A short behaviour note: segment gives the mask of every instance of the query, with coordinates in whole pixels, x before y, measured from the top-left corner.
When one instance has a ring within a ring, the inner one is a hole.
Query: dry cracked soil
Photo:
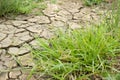
[[[10,19],[0,18],[0,80],[26,80],[29,74],[30,69],[34,66],[34,63],[32,61],[32,57],[30,52],[30,48],[27,46],[31,46],[35,48],[38,48],[36,39],[35,38],[36,35],[40,37],[45,39],[49,39],[52,35],[53,36],[55,30],[60,28],[64,30],[69,28],[74,29],[89,27],[90,24],[94,24],[99,23],[101,18],[100,16],[104,14],[106,12],[106,8],[100,7],[102,6],[88,7],[84,6],[81,1],[77,0],[60,0],[55,4],[49,2],[51,1],[46,1],[47,7],[43,10],[42,11],[43,15],[19,15],[14,18],[16,19]],[[38,79],[34,76],[31,76],[33,77],[29,80],[41,80],[43,79]]]

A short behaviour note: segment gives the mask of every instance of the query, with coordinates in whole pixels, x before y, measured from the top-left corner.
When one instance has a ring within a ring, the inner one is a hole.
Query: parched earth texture
[[[60,0],[55,4],[51,3],[48,1],[44,2],[47,4],[47,8],[46,8],[42,11],[43,15],[19,15],[14,19],[10,19],[0,18],[0,80],[27,80],[28,75],[29,77],[30,70],[34,65],[34,63],[32,61],[32,57],[30,51],[30,46],[37,48],[37,42],[35,39],[35,37],[36,35],[40,37],[46,39],[48,39],[54,34],[52,33],[58,29],[62,29],[64,30],[69,28],[74,29],[89,27],[90,23],[94,24],[99,23],[101,18],[100,16],[103,15],[106,10],[104,7],[96,6],[98,7],[87,7],[82,5],[81,1],[77,0]],[[43,80],[32,75],[32,78],[29,80]]]

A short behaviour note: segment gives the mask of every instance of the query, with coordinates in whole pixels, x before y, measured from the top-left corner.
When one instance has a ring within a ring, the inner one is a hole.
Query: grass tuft
[[[116,40],[113,36],[108,34],[107,30],[108,29],[102,26],[97,27],[99,28],[91,28],[84,30],[68,30],[67,33],[60,31],[58,37],[50,39],[47,41],[46,41],[39,39],[38,40],[40,44],[39,44],[42,48],[39,50],[34,50],[33,52],[34,58],[36,58],[35,62],[37,63],[38,70],[42,71],[46,74],[53,77],[54,78],[60,80],[65,80],[70,77],[70,75],[74,76],[75,80],[79,77],[85,75],[83,76],[90,74],[99,74],[104,71],[110,68],[108,67],[111,66],[111,62],[107,59],[112,58],[115,56],[116,49],[118,48],[119,44],[118,40]],[[78,73],[80,74],[75,74]]]
[[[11,1],[7,0],[0,0],[0,16],[5,15],[3,14],[14,12],[12,13],[17,12],[19,11],[20,4],[20,1],[18,0],[9,0]]]
[[[51,78],[51,80],[76,80],[91,79],[91,80],[95,77],[94,76],[100,75],[98,76],[103,79],[103,78],[112,79],[111,75],[111,71],[115,70],[113,71],[120,72],[116,69],[114,69],[113,62],[114,64],[114,59],[116,56],[120,51],[120,35],[119,28],[120,30],[119,22],[119,18],[117,17],[120,17],[118,13],[120,12],[120,8],[115,11],[113,9],[113,13],[109,16],[111,16],[111,19],[108,21],[107,22],[105,21],[102,23],[100,25],[84,29],[73,30],[69,29],[64,32],[64,31],[57,30],[56,35],[55,37],[48,40],[40,39],[42,38],[37,38],[37,39],[39,43],[38,45],[42,48],[38,49],[33,49],[32,51],[34,60],[36,65],[36,69],[38,72],[42,72],[44,76],[47,76]],[[119,76],[118,74],[117,79]]]
[[[94,5],[100,4],[100,3],[104,1],[105,0],[84,0],[85,5],[89,6]]]
[[[10,14],[17,14],[24,13],[24,14],[28,13],[35,7],[37,6],[33,3],[36,1],[32,0],[0,0],[0,16],[4,16]]]

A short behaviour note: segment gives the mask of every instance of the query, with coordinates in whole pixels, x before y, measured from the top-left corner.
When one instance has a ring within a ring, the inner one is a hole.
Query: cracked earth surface
[[[47,4],[47,8],[42,11],[43,13],[44,14],[39,16],[33,15],[31,16],[19,15],[14,19],[0,19],[0,80],[27,80],[27,78],[29,74],[30,69],[34,66],[34,63],[32,61],[32,57],[30,53],[30,48],[27,46],[31,46],[35,48],[38,48],[35,38],[36,35],[42,38],[48,39],[52,36],[54,31],[59,28],[64,29],[62,30],[66,29],[71,28],[71,29],[84,28],[92,23],[99,23],[100,19],[100,15],[103,15],[106,10],[99,7],[86,7],[78,0],[60,0],[55,4],[49,3],[51,2],[46,2]],[[38,79],[34,76],[31,76],[33,77],[29,80],[41,80],[43,79]]]

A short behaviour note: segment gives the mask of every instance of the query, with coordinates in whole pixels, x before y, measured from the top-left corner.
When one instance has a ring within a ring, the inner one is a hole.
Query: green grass
[[[52,39],[47,40],[49,41],[44,41],[40,39],[38,39],[40,43],[39,44],[42,48],[41,50],[37,50],[33,51],[34,58],[36,58],[36,63],[38,70],[42,71],[46,74],[51,76],[57,79],[58,80],[70,80],[66,78],[68,78],[73,75],[78,77],[75,80],[82,76],[87,77],[89,77],[89,75],[99,74],[105,72],[111,66],[111,62],[107,59],[110,57],[113,58],[118,47],[119,47],[118,40],[116,39],[112,36],[107,33],[107,28],[105,28],[101,26],[98,28],[82,30],[72,30],[66,31],[69,33],[64,33],[60,32],[58,36],[60,36]],[[75,74],[78,73],[79,73],[79,75]]]
[[[20,1],[18,0],[9,0],[11,1],[5,0],[0,0],[0,16],[1,16],[7,13],[11,12],[15,13],[13,12],[18,12],[19,10],[20,5]]]
[[[33,8],[38,7],[38,4],[34,1],[36,0],[0,0],[0,16],[4,16],[10,14],[21,14],[19,13],[25,14],[30,13]]]
[[[94,5],[100,4],[100,3],[104,1],[105,0],[83,0],[85,5],[89,6]]]
[[[114,11],[108,16],[112,19],[103,21],[104,22],[99,25],[93,26],[89,28],[83,29],[73,30],[69,29],[64,32],[64,31],[57,30],[55,34],[55,37],[47,40],[39,38],[37,38],[38,42],[38,45],[42,48],[38,49],[33,49],[32,52],[35,64],[36,64],[35,68],[35,72],[39,72],[43,74],[43,76],[47,76],[53,80],[81,80],[85,79],[89,80],[94,75],[98,75],[101,77],[106,79],[107,80],[114,80],[119,79],[119,75],[120,71],[114,68],[113,63],[116,61],[114,61],[118,53],[120,53],[120,27],[119,22],[120,4],[118,4],[117,7],[118,9],[114,10],[115,6],[112,11]],[[113,70],[117,75],[115,78],[113,75],[114,73],[112,74]],[[120,3],[120,1],[118,0],[119,2],[116,3]]]
[[[38,5],[36,5],[34,0],[24,0],[20,2],[22,3],[21,4],[19,8],[19,13],[25,13],[26,14],[31,12],[33,8],[34,8]]]

